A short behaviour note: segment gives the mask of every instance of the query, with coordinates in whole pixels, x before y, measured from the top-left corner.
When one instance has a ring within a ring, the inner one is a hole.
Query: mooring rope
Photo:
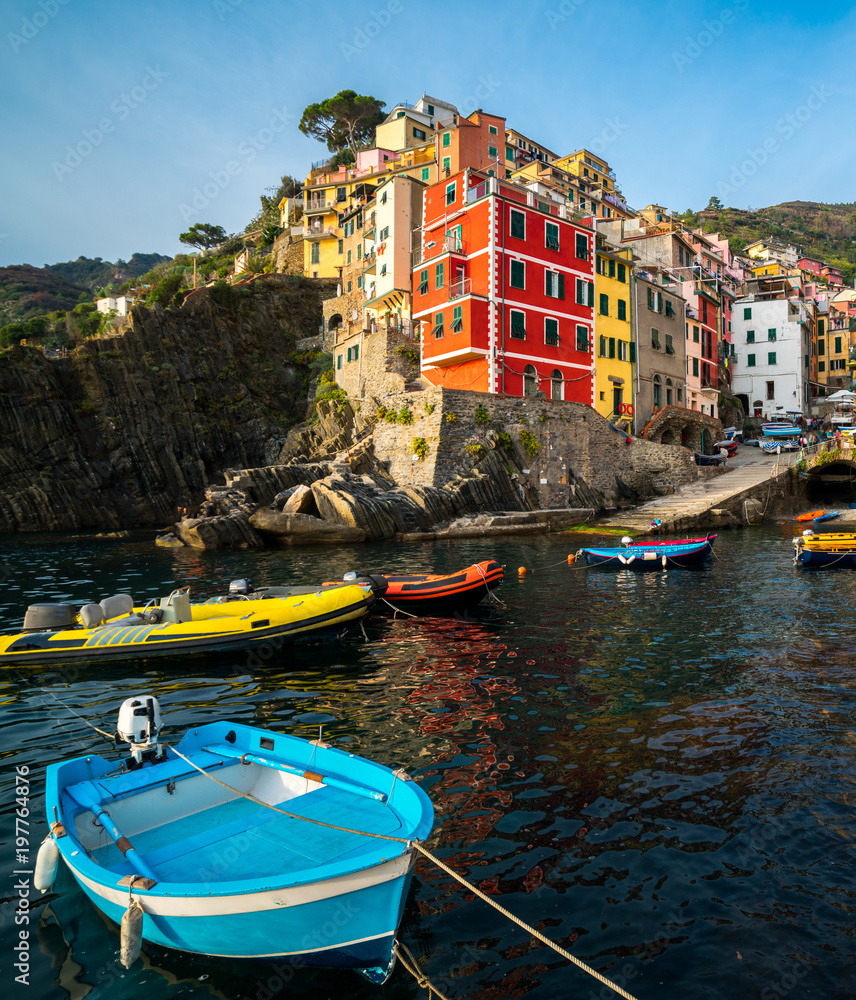
[[[242,791],[221,780],[196,764],[172,745],[163,744],[200,774],[237,795],[245,798],[260,806],[289,817],[339,831],[366,837],[396,842],[407,845],[421,854],[464,886],[467,890],[487,903],[538,940],[627,1000],[637,1000],[634,996],[616,984],[529,924],[517,917],[439,859],[418,841],[350,828],[322,821],[288,811],[261,800],[250,793]],[[427,988],[434,991],[441,1000],[449,1000],[431,985],[421,972],[408,969]],[[113,741],[115,736],[106,733],[85,720],[58,699],[56,700],[92,728]],[[402,958],[402,963],[407,968],[407,963]]]
[[[66,704],[59,699],[51,692],[43,688],[39,688],[41,692],[50,696],[59,704],[86,725],[100,734],[111,742],[115,744],[116,740],[116,733],[109,733],[99,728],[77,713]]]
[[[419,986],[428,990],[428,996],[429,1000],[435,995],[442,1000],[451,1000],[437,988],[420,969],[413,955],[405,945],[396,940],[393,946],[393,951],[406,970],[416,979]]]

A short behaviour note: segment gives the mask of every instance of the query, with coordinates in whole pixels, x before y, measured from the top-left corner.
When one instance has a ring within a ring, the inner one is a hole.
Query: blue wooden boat
[[[760,441],[760,446],[766,453],[776,453],[780,450],[783,452],[799,450],[800,445],[798,439],[792,438],[784,438],[780,439],[777,438],[769,440],[764,440]]]
[[[639,570],[665,569],[701,565],[710,556],[713,543],[717,536],[713,533],[701,538],[678,541],[661,541],[632,544],[629,539],[622,539],[626,543],[621,547],[582,548],[577,554],[587,565],[615,569],[625,568]]]
[[[95,906],[112,921],[122,922],[122,961],[131,965],[143,941],[186,952],[241,959],[286,959],[298,965],[357,969],[374,982],[383,982],[392,968],[394,943],[416,855],[411,843],[430,834],[434,810],[426,794],[405,774],[318,742],[231,722],[213,722],[188,731],[175,748],[157,744],[161,713],[153,696],[140,696],[122,704],[118,732],[130,745],[131,757],[120,763],[89,755],[49,766],[46,778],[46,806],[51,832],[39,853],[35,883],[43,892],[52,884],[59,855]]]
[[[840,516],[840,511],[837,510],[833,511],[824,512],[823,514],[816,517],[812,520],[816,523],[822,522],[834,519]]]
[[[762,432],[766,437],[775,438],[787,438],[800,435],[801,431],[800,427],[790,422],[772,422],[762,424]]]
[[[795,544],[795,550],[794,563],[804,568],[818,569],[833,568],[856,568],[856,549],[820,549],[808,548],[801,544],[801,539],[796,539]]]

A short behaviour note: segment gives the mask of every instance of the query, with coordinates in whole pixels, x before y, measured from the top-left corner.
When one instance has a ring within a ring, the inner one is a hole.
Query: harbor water
[[[29,767],[31,857],[45,834],[44,773],[49,762],[86,753],[119,754],[66,708],[110,732],[122,699],[145,692],[159,697],[169,742],[194,725],[228,719],[325,740],[413,775],[434,801],[437,823],[428,847],[487,893],[641,999],[816,997],[834,1000],[856,997],[854,843],[856,792],[856,664],[852,620],[856,597],[856,572],[802,572],[792,565],[794,525],[770,525],[719,535],[711,564],[699,571],[614,572],[567,565],[567,554],[592,539],[573,535],[239,553],[158,550],[148,538],[112,541],[50,536],[5,538],[0,613],[5,626],[18,628],[28,603],[93,600],[128,591],[139,601],[190,584],[192,600],[223,593],[230,579],[249,575],[258,586],[339,579],[345,571],[446,572],[492,557],[506,565],[505,584],[468,616],[421,618],[374,613],[347,635],[251,654],[217,654],[2,672],[1,928],[6,988],[17,997],[115,1000],[325,998],[404,1000],[428,995],[400,965],[382,991],[352,973],[208,958],[143,946],[143,958],[127,971],[119,963],[119,938],[63,869],[50,896],[31,892],[29,986],[14,982],[16,889],[15,768]],[[583,998],[616,996],[420,858],[399,934],[426,974],[449,998]]]

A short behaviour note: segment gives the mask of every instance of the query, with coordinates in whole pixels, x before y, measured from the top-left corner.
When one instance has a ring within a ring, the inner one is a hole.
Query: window
[[[587,305],[593,308],[594,306],[594,297],[595,293],[594,288],[594,281],[590,281],[585,284],[587,284]]]
[[[755,343],[755,334],[754,330],[747,330],[747,343]]]
[[[347,350],[347,361],[350,362],[352,361],[352,351],[353,349],[349,347]]]
[[[577,350],[586,353],[590,352],[589,351],[588,327],[581,325],[577,325],[576,330],[576,346]]]
[[[352,261],[352,252],[350,248],[347,252],[346,257],[346,265],[350,265]]]
[[[320,263],[320,245],[317,241],[311,244],[310,257],[310,263],[315,264]]]
[[[748,354],[747,357],[747,367],[754,367],[756,364],[756,354]]]
[[[443,313],[439,312],[435,318],[435,323],[432,332],[436,339],[442,339],[444,335],[444,324]]]
[[[451,332],[454,333],[462,332],[463,328],[462,311],[463,306],[456,306],[453,310],[453,318],[451,328]]]
[[[667,378],[666,381],[666,405],[672,405],[673,399],[673,394],[672,383],[671,379]]]
[[[768,365],[776,365],[776,352],[768,352]]]
[[[525,289],[525,263],[522,261],[512,260],[510,264],[510,286],[516,288]]]
[[[617,277],[618,281],[622,282],[626,282],[626,268],[624,264],[620,263],[617,266]]]
[[[665,314],[667,317],[676,315],[675,314],[671,300],[665,300]]]
[[[450,170],[451,161],[451,157],[443,157],[442,162],[442,168],[445,173],[448,174]]]
[[[444,284],[444,263],[440,262],[435,267],[435,289],[441,289]]]
[[[619,320],[626,321],[627,320],[626,309],[626,301],[618,298],[617,303],[617,317]]]
[[[493,160],[498,158],[498,154],[497,147],[493,146],[494,145],[489,145],[488,150],[489,159]]]
[[[446,186],[446,194],[445,201],[446,205],[454,204],[455,198],[456,184],[457,183],[453,182]]]
[[[743,320],[750,320],[752,317],[752,312],[751,307],[744,307],[743,312]]]
[[[661,346],[659,338],[659,332],[656,328],[651,328],[651,334],[652,348],[657,350],[661,350]]]
[[[770,328],[772,329],[768,329],[768,341],[775,341],[777,338],[777,332],[775,328]]]
[[[498,131],[497,126],[491,125],[489,127],[489,134],[494,136],[498,135]]]
[[[525,339],[526,335],[525,322],[525,314],[521,311],[511,310],[511,326],[510,337],[517,339]]]
[[[821,361],[819,362],[818,363],[818,371],[820,372],[824,372],[825,370],[825,362]]]
[[[608,277],[615,277],[616,269],[615,261],[611,259],[608,262]]]
[[[435,117],[435,107],[430,104],[426,105],[427,114],[431,117]]]
[[[380,230],[379,237],[380,240],[383,241],[387,240],[389,237],[389,226],[385,226]]]
[[[338,239],[338,247],[337,251],[339,255],[343,253],[343,239]]]
[[[350,292],[352,291],[352,282],[350,279],[347,283],[347,291]]]
[[[599,338],[599,356],[605,358],[607,355],[607,338],[602,335]]]
[[[818,340],[818,348],[817,352],[819,356],[823,356],[825,353],[825,341],[821,340]]]
[[[359,260],[362,258],[362,244],[358,244],[356,248],[356,259]]]
[[[631,364],[635,363],[636,359],[636,346],[635,342],[631,341],[628,345],[628,360]]]
[[[419,293],[423,295],[428,293],[429,288],[429,280],[428,276],[429,272],[426,268],[420,272],[420,278]]]
[[[427,182],[430,178],[430,167],[423,167],[421,171],[421,180]]]
[[[616,342],[614,337],[610,337],[608,340],[608,357],[611,359],[615,359],[616,355]]]
[[[523,390],[524,396],[533,396],[537,390],[537,372],[533,365],[528,365],[524,368],[523,385]]]
[[[340,187],[336,189],[336,202],[341,203],[346,201],[346,187]]]
[[[559,251],[560,247],[559,242],[559,226],[553,223],[545,222],[545,244],[546,248],[555,251]]]
[[[626,362],[628,359],[628,343],[622,340],[617,340],[617,354],[618,360]]]
[[[576,233],[575,248],[576,257],[580,259],[588,259],[589,253],[588,237],[583,233]]]
[[[341,354],[337,356],[337,369],[341,369],[342,367],[342,363],[343,357]]]
[[[379,273],[379,276],[385,276],[387,273],[387,265],[383,264]]]
[[[699,330],[698,326],[694,325],[693,330],[693,343],[699,343],[700,341]]]
[[[564,274],[545,269],[545,296],[564,299],[565,295],[565,290],[564,286],[565,278]]]
[[[525,240],[525,213],[517,211],[512,209],[510,212],[510,237],[517,239]]]
[[[545,324],[544,328],[545,332],[545,344],[549,346],[558,346],[559,341],[558,326],[558,320],[550,318],[545,318]]]
[[[825,320],[822,319],[818,319],[817,324],[817,332],[818,336],[823,336],[825,331]]]
[[[425,131],[414,127],[413,130],[413,137],[422,141],[426,140],[427,136]]]
[[[587,284],[583,279],[577,278],[576,281],[576,303],[584,305],[587,304],[587,292],[586,290]]]
[[[442,147],[449,147],[451,140],[451,132],[444,132],[442,138]]]
[[[836,338],[835,336],[834,351],[836,354],[841,353],[842,349],[842,338],[837,336]]]
[[[562,396],[563,380],[561,372],[558,370],[553,370],[551,374],[551,400],[561,400]]]
[[[514,160],[514,150],[512,146],[506,145],[505,149],[506,149],[505,155],[507,160]]]
[[[671,355],[675,355],[675,350],[673,344],[672,335],[666,333],[665,338],[665,348],[666,354]]]
[[[775,396],[775,383],[772,381],[766,381],[766,400],[774,400]]]
[[[694,377],[698,377],[699,373],[699,359],[696,357],[692,357],[692,373]]]
[[[653,399],[654,407],[659,409],[661,405],[661,380],[659,375],[655,375],[653,378]]]
[[[609,298],[607,294],[601,293],[599,297],[599,311],[601,315],[605,316],[609,316]]]

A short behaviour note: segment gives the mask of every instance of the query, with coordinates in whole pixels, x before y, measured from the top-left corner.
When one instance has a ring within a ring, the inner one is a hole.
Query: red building
[[[541,388],[548,397],[594,404],[593,354],[593,231],[568,217],[565,207],[482,171],[467,169],[424,190],[422,243],[413,268],[413,317],[420,322],[423,376],[433,384],[510,395],[531,395]]]

